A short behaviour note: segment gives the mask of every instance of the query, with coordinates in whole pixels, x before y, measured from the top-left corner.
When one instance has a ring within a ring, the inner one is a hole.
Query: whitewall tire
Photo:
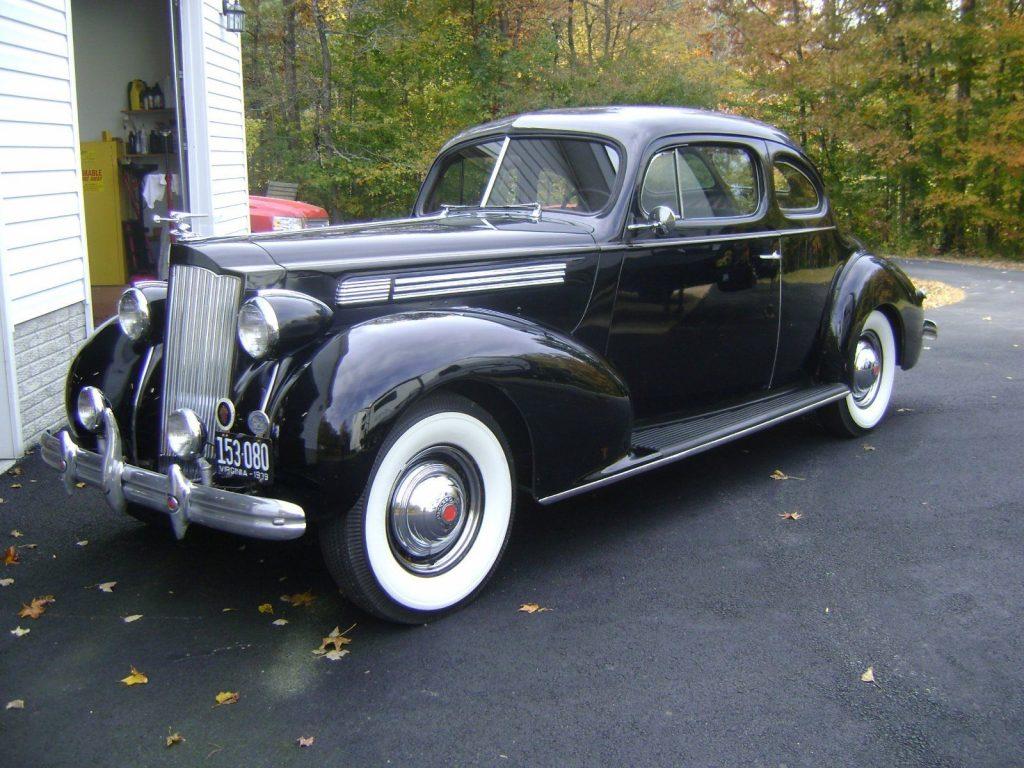
[[[327,564],[342,590],[357,604],[383,619],[418,624],[453,610],[471,600],[494,572],[508,541],[513,518],[515,478],[509,450],[499,427],[490,415],[467,398],[442,393],[414,407],[393,428],[381,448],[362,497],[350,511],[322,527],[321,542]]]
[[[822,410],[822,420],[830,430],[842,436],[856,437],[865,434],[875,428],[885,416],[889,408],[897,365],[897,352],[895,336],[891,323],[884,313],[875,309],[867,317],[861,327],[853,347],[850,364],[852,372],[851,391],[847,397]]]

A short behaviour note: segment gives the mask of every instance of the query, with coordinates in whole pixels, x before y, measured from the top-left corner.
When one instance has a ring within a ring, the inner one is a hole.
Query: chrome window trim
[[[652,238],[632,241],[628,243],[618,244],[601,248],[601,250],[613,250],[668,246],[733,241],[746,239],[782,237],[810,233],[835,230],[836,225],[791,228],[782,230],[762,230],[747,232],[708,236],[698,236],[671,238]]]

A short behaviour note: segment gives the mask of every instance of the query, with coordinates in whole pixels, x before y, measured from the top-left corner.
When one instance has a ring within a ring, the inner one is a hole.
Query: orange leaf
[[[174,745],[185,741],[185,738],[178,733],[179,732],[169,733],[165,741],[167,747],[170,747]]]
[[[542,607],[536,603],[527,603],[521,605],[518,609],[519,612],[524,612],[530,614],[541,612],[547,612],[553,610],[546,607]]]
[[[14,545],[10,545],[4,552],[4,562],[5,566],[17,564],[20,562],[20,558]]]
[[[258,606],[259,613],[272,615],[274,613],[273,606],[269,603],[265,603]]]
[[[45,611],[47,605],[55,601],[52,595],[48,595],[41,597],[33,598],[28,605],[23,604],[21,609],[18,614],[19,618],[27,618],[38,619]]]
[[[310,605],[314,602],[315,598],[311,591],[307,591],[305,592],[281,596],[281,600],[297,607],[305,605]]]

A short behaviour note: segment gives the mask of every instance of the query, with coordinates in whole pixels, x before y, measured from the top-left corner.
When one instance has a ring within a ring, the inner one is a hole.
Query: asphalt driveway
[[[5,766],[443,766],[942,766],[1024,765],[1024,273],[937,263],[912,263],[911,274],[965,287],[966,301],[930,312],[941,332],[916,369],[898,375],[890,419],[867,440],[840,441],[826,436],[811,418],[797,421],[694,459],[548,509],[523,509],[500,572],[476,604],[437,624],[409,629],[384,625],[361,614],[336,594],[312,542],[271,545],[192,530],[181,544],[109,511],[92,489],[67,495],[37,456],[22,462],[22,475],[0,477],[0,545],[17,545],[21,563],[0,568],[0,627],[0,753]],[[332,628],[352,626],[347,655],[335,661],[312,654]],[[37,620],[16,616],[21,604],[48,594],[56,599]],[[133,665],[149,679],[143,686],[121,684]],[[314,602],[294,607],[279,598],[309,591]],[[238,692],[238,702],[214,707],[218,692]],[[516,609],[529,601],[552,609],[530,615]],[[295,744],[300,735],[316,738],[307,749]],[[773,469],[801,479],[772,480]],[[186,740],[166,748],[169,731]],[[25,709],[1,709],[18,698]],[[860,680],[870,666],[876,682]]]

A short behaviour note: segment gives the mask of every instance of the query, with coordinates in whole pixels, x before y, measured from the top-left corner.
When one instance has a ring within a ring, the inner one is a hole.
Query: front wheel
[[[470,400],[456,395],[437,395],[416,406],[395,425],[382,446],[362,496],[351,509],[325,523],[319,535],[327,567],[344,593],[359,606],[380,618],[403,623],[421,623],[451,611],[472,600],[495,570],[509,538],[514,510],[514,470],[508,447],[499,427],[489,414]]]
[[[822,423],[832,432],[843,437],[858,437],[866,434],[881,422],[889,408],[896,368],[896,343],[891,323],[881,311],[873,310],[865,320],[853,350],[853,357],[851,361],[853,376],[851,391],[847,397],[820,410]]]

